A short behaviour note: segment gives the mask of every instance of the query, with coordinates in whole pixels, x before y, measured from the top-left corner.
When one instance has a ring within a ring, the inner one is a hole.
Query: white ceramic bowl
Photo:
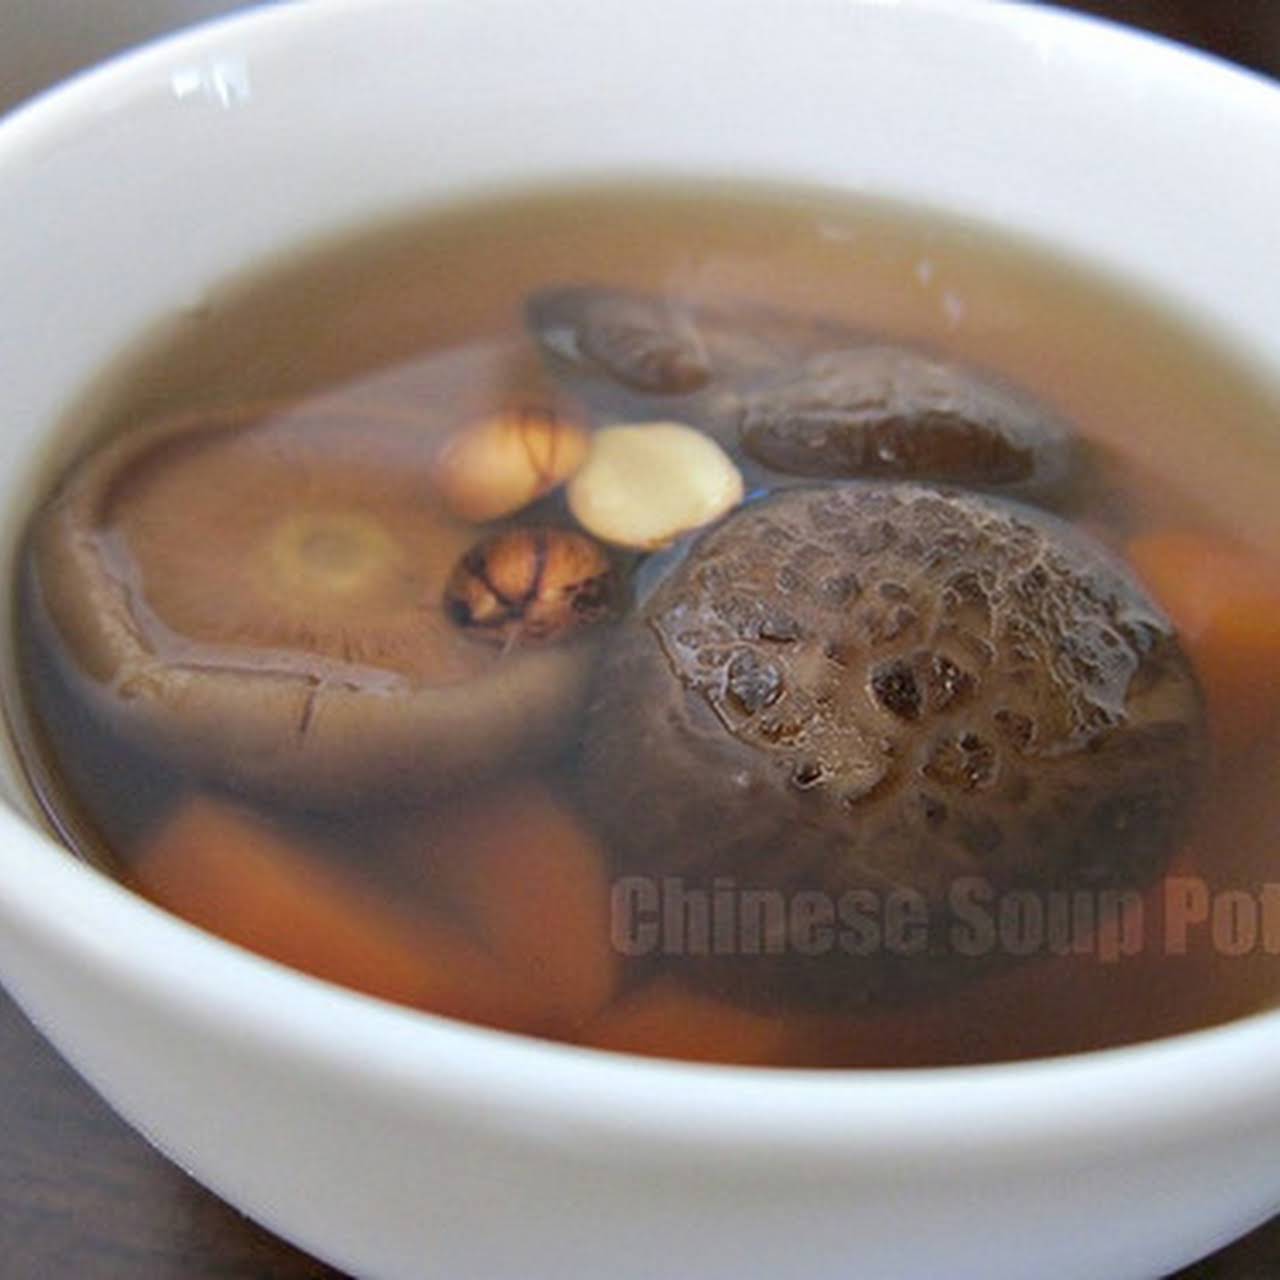
[[[339,0],[256,13],[154,47],[62,89],[0,125],[0,499],[7,565],[34,463],[62,409],[123,342],[243,264],[310,235],[442,196],[577,174],[753,175],[846,187],[941,206],[1057,242],[1185,308],[1262,366],[1280,371],[1280,297],[1271,268],[1280,218],[1280,91],[1210,60],[1056,13],[970,0],[504,0]],[[1280,1013],[1137,1048],[1027,1065],[890,1074],[767,1072],[646,1062],[522,1040],[388,1007],[273,966],[173,920],[76,862],[40,833],[13,778],[0,817],[0,974],[43,1030],[122,1113],[197,1177],[276,1231],[363,1277],[536,1280],[747,1277],[1107,1280],[1161,1275],[1254,1225],[1280,1206]]]

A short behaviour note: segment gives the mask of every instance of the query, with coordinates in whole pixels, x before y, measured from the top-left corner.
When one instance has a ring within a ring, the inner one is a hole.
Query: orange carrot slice
[[[242,809],[202,796],[184,802],[143,848],[132,870],[133,885],[153,902],[227,940],[279,962],[364,993],[472,1021],[515,1029],[531,1029],[543,1016],[509,974],[458,931],[439,921],[410,920],[307,850],[305,846]]]
[[[693,1061],[743,1065],[781,1065],[788,1059],[793,1030],[787,1019],[745,1009],[685,989],[672,979],[659,979],[607,1010],[586,1029],[582,1042],[596,1048]]]
[[[1128,558],[1175,623],[1203,684],[1216,740],[1226,748],[1241,748],[1258,739],[1280,710],[1280,565],[1208,535],[1166,530],[1137,538],[1128,546]]]
[[[486,800],[457,817],[419,835],[417,855],[430,862],[437,887],[512,975],[512,980],[534,989],[550,1012],[557,1035],[572,1035],[608,1004],[616,985],[620,959],[610,937],[610,888],[603,852],[593,835],[573,813],[539,784],[522,784]]]

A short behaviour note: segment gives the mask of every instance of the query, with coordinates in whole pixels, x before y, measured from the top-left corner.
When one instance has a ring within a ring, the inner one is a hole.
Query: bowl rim
[[[72,962],[195,1027],[235,1026],[236,1034],[282,1060],[297,1060],[345,1079],[361,1077],[402,1098],[480,1106],[491,1119],[545,1117],[570,1130],[627,1137],[633,1148],[687,1161],[695,1151],[709,1158],[768,1149],[772,1160],[803,1156],[810,1165],[846,1161],[850,1150],[900,1156],[941,1147],[987,1153],[1068,1139],[1069,1145],[1114,1143],[1118,1129],[1158,1144],[1172,1127],[1253,1127],[1264,1114],[1280,1112],[1280,1080],[1270,1065],[1280,1044],[1280,1010],[1262,1011],[1224,1024],[1136,1044],[1058,1057],[967,1066],[881,1069],[750,1068],[642,1058],[495,1031],[392,1005],[302,974],[243,950],[168,914],[74,857],[8,805],[0,808],[0,915],[9,927],[49,943]],[[294,5],[240,11],[123,54],[23,103],[0,120],[0,167],[12,155],[39,148],[123,82],[183,55],[214,50],[229,30],[284,42],[299,24],[323,23],[328,12],[374,7],[369,0],[337,0],[326,6]],[[1011,23],[1048,42],[1069,33],[1195,67],[1199,89],[1264,87],[1280,121],[1280,89],[1267,78],[1157,36],[1131,31],[1106,18],[1013,3],[967,8],[972,0],[843,0],[848,4],[964,14],[969,21]],[[382,12],[415,7],[413,0],[373,0]]]
[[[611,1052],[476,1026],[366,996],[268,960],[173,916],[86,863],[5,806],[0,808],[0,849],[20,845],[43,864],[36,879],[6,888],[0,906],[15,927],[47,936],[72,964],[166,1012],[172,1023],[198,1032],[233,1027],[238,1039],[285,1063],[291,1060],[345,1079],[372,1081],[398,1097],[480,1107],[492,1123],[547,1117],[567,1132],[611,1134],[660,1152],[770,1152],[772,1159],[843,1160],[851,1148],[904,1158],[917,1148],[991,1152],[1069,1137],[1071,1146],[1114,1140],[1118,1128],[1156,1143],[1171,1137],[1171,1124],[1251,1127],[1280,1106],[1280,1083],[1271,1064],[1280,1041],[1280,1010],[1178,1035],[1078,1054],[967,1066],[873,1069],[754,1067],[694,1063]]]

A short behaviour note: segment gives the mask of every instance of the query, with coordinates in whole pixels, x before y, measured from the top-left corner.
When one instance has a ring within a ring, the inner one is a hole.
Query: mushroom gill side
[[[537,648],[477,646],[451,623],[441,603],[445,579],[478,534],[448,515],[431,493],[429,441],[414,467],[403,418],[379,422],[330,403],[317,406],[237,410],[169,421],[123,434],[84,458],[33,523],[27,595],[36,623],[43,619],[65,676],[98,719],[140,744],[245,789],[298,794],[310,804],[374,794],[416,795],[465,783],[500,767],[526,748],[544,750],[564,732],[580,702],[595,650],[590,640]]]

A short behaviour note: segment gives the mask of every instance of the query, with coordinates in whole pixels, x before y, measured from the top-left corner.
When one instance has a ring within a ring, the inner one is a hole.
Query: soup
[[[368,229],[249,271],[144,339],[88,390],[51,455],[16,586],[23,706],[11,708],[33,789],[70,847],[167,909],[265,956],[368,994],[486,1025],[605,1049],[757,1066],[907,1066],[1000,1060],[1105,1047],[1219,1022],[1271,1004],[1279,984],[1280,900],[1269,876],[1280,693],[1280,518],[1270,494],[1279,451],[1275,397],[1191,326],[1079,264],[945,216],[802,191],[632,184],[507,196]]]

